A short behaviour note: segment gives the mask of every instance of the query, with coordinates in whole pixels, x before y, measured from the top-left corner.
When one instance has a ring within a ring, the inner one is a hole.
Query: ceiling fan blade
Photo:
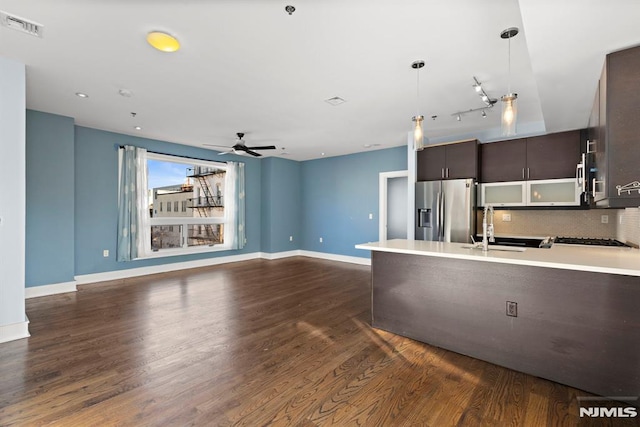
[[[231,153],[228,151],[224,152],[221,152],[217,155],[225,155]]]
[[[276,149],[276,147],[272,145],[268,146],[259,146],[247,147],[248,149],[255,150],[261,150]]]
[[[249,150],[251,149],[247,149],[244,151],[249,154],[256,157],[261,157],[262,155],[256,152]]]

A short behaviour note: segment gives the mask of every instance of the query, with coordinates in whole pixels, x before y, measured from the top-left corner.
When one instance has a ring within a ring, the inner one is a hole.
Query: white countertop
[[[434,242],[430,241],[396,239],[392,240],[355,245],[357,249],[449,258],[532,266],[636,276],[640,277],[640,250],[631,248],[591,247],[555,244],[550,248],[528,248],[523,252],[512,252],[493,250],[485,252],[479,249],[470,249],[471,244]]]

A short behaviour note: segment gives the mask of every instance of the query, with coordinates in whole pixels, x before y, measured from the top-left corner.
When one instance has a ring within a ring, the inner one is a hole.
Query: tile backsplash
[[[636,217],[635,237],[637,240],[639,227],[637,220],[639,215],[638,210],[627,215],[626,210],[608,210],[594,209],[592,210],[496,210],[494,216],[494,223],[495,233],[501,235],[526,236],[556,236],[602,238],[618,238],[618,228],[620,212],[625,212],[625,216]],[[479,209],[477,227],[480,235],[482,231],[482,212]],[[504,221],[503,215],[510,215],[511,221]],[[609,223],[602,223],[602,216],[606,216]],[[633,226],[627,233],[633,236]]]
[[[623,242],[626,242],[636,246],[640,246],[640,208],[625,208],[627,209],[617,211],[617,239]]]

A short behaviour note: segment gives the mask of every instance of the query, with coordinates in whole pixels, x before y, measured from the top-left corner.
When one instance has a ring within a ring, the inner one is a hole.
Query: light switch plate
[[[604,224],[608,224],[609,220],[609,216],[607,215],[601,215],[601,223]]]
[[[505,213],[506,214],[502,214],[502,221],[505,222],[511,222],[511,214]]]

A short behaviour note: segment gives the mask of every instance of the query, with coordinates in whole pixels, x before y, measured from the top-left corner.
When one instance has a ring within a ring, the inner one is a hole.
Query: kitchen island
[[[401,240],[356,245],[358,249],[370,250],[372,261],[372,326],[457,352],[604,396],[640,396],[640,255],[638,249],[600,248],[556,245],[548,249],[528,248],[522,252],[473,249],[467,244]]]

